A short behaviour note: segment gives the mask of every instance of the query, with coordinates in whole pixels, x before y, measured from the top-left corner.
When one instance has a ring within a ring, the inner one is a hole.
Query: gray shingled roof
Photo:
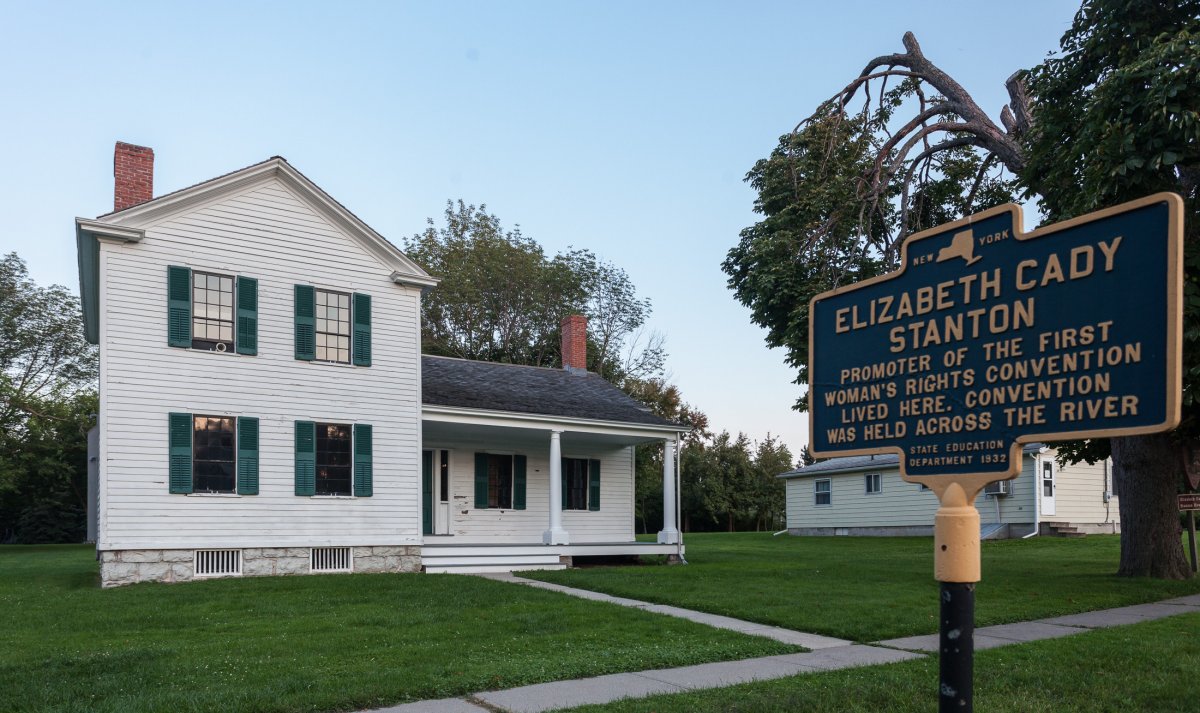
[[[595,373],[477,361],[422,355],[422,402],[431,405],[568,417],[658,426],[679,425],[653,414],[645,407]]]
[[[779,474],[775,477],[786,479],[797,478],[816,475],[855,472],[898,467],[899,461],[898,455],[893,453],[883,454],[834,458]],[[1035,452],[1046,446],[1042,443],[1031,443],[1025,445],[1023,449],[1025,453]]]

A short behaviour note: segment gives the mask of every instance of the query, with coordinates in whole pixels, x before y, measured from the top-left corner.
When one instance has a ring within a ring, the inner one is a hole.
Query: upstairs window
[[[315,358],[320,361],[328,361],[340,363],[350,363],[351,351],[350,343],[351,327],[350,295],[319,289],[315,291],[316,311],[316,349]]]
[[[192,334],[192,348],[213,349],[220,351],[232,351],[234,346],[234,277],[193,271]]]
[[[258,284],[256,279],[243,276],[233,276],[193,270],[182,266],[168,266],[167,295],[167,329],[169,346],[178,348],[257,355],[258,309]]]
[[[371,366],[372,356],[371,295],[363,293],[349,294],[297,283],[294,287],[294,344],[295,358],[299,360]]]

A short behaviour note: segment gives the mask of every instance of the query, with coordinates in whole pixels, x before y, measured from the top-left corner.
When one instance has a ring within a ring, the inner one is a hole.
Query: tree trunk
[[[1176,497],[1181,479],[1179,448],[1164,434],[1120,437],[1111,439],[1114,485],[1119,501],[1121,525],[1121,552],[1118,576],[1147,576],[1162,579],[1186,579],[1192,576],[1182,544]]]

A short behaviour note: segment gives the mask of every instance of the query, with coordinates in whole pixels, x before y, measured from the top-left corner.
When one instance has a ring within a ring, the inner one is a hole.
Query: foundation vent
[[[352,568],[352,553],[350,547],[330,547],[326,548],[311,548],[310,564],[312,572],[350,572]]]
[[[241,551],[236,549],[224,549],[220,550],[194,550],[194,573],[196,577],[241,576],[242,567]]]

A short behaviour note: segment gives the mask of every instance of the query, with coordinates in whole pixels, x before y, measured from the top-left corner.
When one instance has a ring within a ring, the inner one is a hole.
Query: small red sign
[[[1200,510],[1200,493],[1190,493],[1186,494],[1180,494],[1177,496],[1178,500],[1178,509],[1181,511]]]

